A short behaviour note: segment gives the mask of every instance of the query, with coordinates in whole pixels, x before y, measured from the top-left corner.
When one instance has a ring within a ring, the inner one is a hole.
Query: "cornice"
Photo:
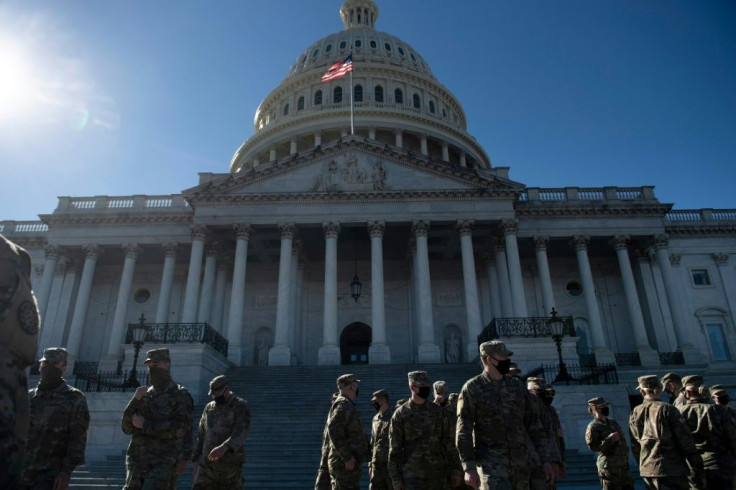
[[[48,215],[44,217],[44,222],[54,227],[98,226],[132,226],[149,225],[153,226],[166,225],[189,225],[192,221],[193,213],[185,215],[151,215],[141,214],[119,215],[114,216],[89,214],[81,215],[76,214],[72,215]]]
[[[686,236],[698,236],[702,237],[709,236],[713,236],[736,235],[736,224],[721,224],[723,225],[711,224],[704,225],[696,224],[691,224],[687,225],[681,224],[676,225],[669,225],[665,226],[666,233],[672,236],[677,236],[681,237]]]
[[[657,204],[647,205],[628,205],[624,204],[612,205],[609,203],[604,205],[592,205],[576,207],[567,206],[563,207],[541,207],[529,208],[517,206],[515,210],[517,218],[521,220],[526,220],[540,218],[553,218],[570,219],[596,217],[605,217],[614,216],[618,217],[629,216],[659,218],[663,217],[666,210],[662,206]]]

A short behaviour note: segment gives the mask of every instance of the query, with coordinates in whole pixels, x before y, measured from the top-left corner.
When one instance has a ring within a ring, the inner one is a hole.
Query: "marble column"
[[[385,230],[385,223],[381,221],[374,221],[367,224],[371,240],[371,276],[372,294],[371,298],[372,316],[372,340],[369,350],[369,364],[391,364],[390,348],[387,342],[386,331],[384,276],[383,254],[382,241]]]
[[[97,246],[92,244],[86,244],[82,246],[84,252],[85,258],[83,269],[78,291],[66,346],[69,352],[70,359],[68,363],[72,373],[74,361],[79,358],[79,350],[84,332],[89,303],[97,261],[101,252]]]
[[[619,264],[629,316],[637,350],[639,354],[642,366],[656,366],[660,365],[658,353],[650,346],[647,334],[641,307],[639,300],[631,264],[628,253],[628,242],[630,237],[625,235],[615,235],[612,240],[612,244],[616,252]]]
[[[656,262],[656,257],[651,249],[651,254],[642,252],[636,256],[637,272],[641,281],[641,285],[643,292],[643,299],[646,303],[646,311],[651,324],[651,332],[656,341],[655,349],[659,351],[667,352],[676,350],[676,342],[672,342],[673,333],[674,329],[665,327],[663,312],[656,285],[654,272],[651,262]]]
[[[573,244],[575,248],[578,262],[589,325],[591,330],[591,337],[593,345],[593,350],[598,364],[604,364],[615,363],[615,357],[608,347],[603,329],[601,317],[596,295],[595,285],[589,260],[587,253],[587,248],[589,241],[589,236],[576,235],[573,239]]]
[[[202,261],[207,233],[207,227],[203,225],[195,225],[191,227],[192,241],[190,259],[182,317],[182,323],[195,323],[197,320],[198,302],[199,298],[200,278],[202,269]]]
[[[466,353],[463,360],[470,360],[475,358],[478,354],[478,349],[477,338],[483,328],[480,311],[480,304],[478,295],[475,262],[472,240],[472,229],[474,224],[474,220],[461,220],[457,222],[456,227],[459,234],[461,247],[461,254],[466,312],[467,334]]]
[[[547,254],[547,246],[549,241],[549,237],[536,236],[533,238],[534,242],[537,264],[539,273],[539,277],[542,289],[544,316],[549,316],[552,310],[555,306],[555,302]]]
[[[235,224],[233,227],[236,233],[236,245],[233,269],[233,277],[231,289],[230,307],[228,317],[228,328],[227,332],[228,346],[228,359],[236,365],[241,365],[242,361],[243,349],[242,343],[243,317],[245,297],[245,287],[247,256],[249,239],[251,234],[251,227],[247,224]]]
[[[684,311],[683,302],[679,295],[678,284],[671,266],[670,259],[668,252],[668,237],[665,235],[659,235],[654,238],[654,246],[658,264],[663,278],[665,292],[671,311],[673,324],[678,346],[678,350],[682,352],[685,360],[686,364],[697,363],[702,363],[703,359],[702,354],[694,346],[687,330],[692,327],[687,320],[689,315]]]
[[[274,344],[269,351],[269,366],[288,366],[291,362],[291,350],[288,343],[289,335],[289,304],[291,284],[291,256],[292,244],[296,228],[295,224],[290,223],[279,225],[281,236],[281,244],[279,268],[278,284],[277,307]]]
[[[428,139],[426,135],[422,134],[420,136],[420,151],[422,155],[428,155]]]
[[[324,312],[323,329],[323,342],[318,353],[318,365],[337,365],[341,363],[337,321],[337,242],[340,229],[339,223],[331,222],[323,224],[325,236],[325,263],[324,296],[323,308]]]
[[[502,220],[501,225],[503,231],[509,270],[509,276],[514,313],[514,317],[528,317],[521,266],[516,235],[518,224],[516,220]]]
[[[484,256],[489,292],[491,309],[489,321],[494,318],[500,318],[503,316],[502,311],[500,295],[498,283],[498,274],[495,262],[495,259],[493,255],[489,253]]]
[[[112,329],[107,351],[107,361],[118,358],[121,351],[121,345],[125,339],[129,298],[134,276],[136,261],[141,249],[134,243],[130,243],[122,245],[125,255],[125,259],[117,297],[117,301],[112,324]]]
[[[417,220],[413,222],[412,229],[416,240],[417,258],[417,269],[419,328],[419,344],[417,354],[417,363],[440,363],[440,350],[435,340],[432,305],[432,298],[427,237],[429,229],[429,221],[423,220]]]
[[[711,255],[717,267],[724,293],[726,297],[726,303],[731,314],[732,325],[736,325],[736,284],[728,266],[729,260],[729,253],[713,253]]]
[[[497,274],[498,282],[498,288],[500,293],[501,303],[501,314],[497,316],[504,318],[510,318],[516,316],[514,312],[513,303],[509,278],[505,245],[494,237]]]
[[[211,321],[211,324],[219,333],[224,334],[224,326],[223,322],[226,291],[228,271],[232,264],[230,260],[224,259],[218,261],[216,275],[214,299]]]
[[[289,344],[292,349],[292,358],[298,357],[299,345],[297,337],[297,319],[298,291],[299,257],[302,245],[300,240],[295,240],[292,247],[290,272],[291,272],[290,281],[292,285],[290,293],[289,306]]]
[[[403,132],[400,130],[396,130],[395,133],[395,146],[399,148],[403,148]]]
[[[197,320],[198,323],[211,323],[212,304],[214,295],[215,277],[216,273],[217,257],[219,250],[219,245],[216,243],[210,243],[206,250],[205,257],[205,265],[200,299],[200,303]]]
[[[45,320],[46,310],[52,285],[60,255],[60,250],[58,246],[52,245],[48,245],[44,248],[45,256],[45,260],[43,274],[40,286],[35,292],[39,311],[42,321],[42,329],[43,327],[43,320]]]
[[[168,242],[161,245],[163,246],[165,256],[160,288],[159,300],[157,306],[155,319],[155,323],[169,323],[169,315],[170,301],[176,265],[176,255],[178,244],[174,242]]]

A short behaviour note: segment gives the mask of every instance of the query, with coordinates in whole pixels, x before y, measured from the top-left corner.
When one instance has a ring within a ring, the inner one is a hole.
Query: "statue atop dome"
[[[375,23],[377,19],[379,11],[375,3],[371,0],[347,0],[342,6],[340,10],[340,15],[343,21],[345,30],[361,28],[375,29]]]

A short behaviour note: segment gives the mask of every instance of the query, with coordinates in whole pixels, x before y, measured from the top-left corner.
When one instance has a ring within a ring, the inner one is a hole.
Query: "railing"
[[[128,371],[124,371],[120,373],[113,371],[111,372],[101,372],[77,374],[74,383],[74,387],[84,392],[118,392],[133,391],[137,388],[135,383],[130,383],[130,375]],[[146,368],[141,370],[136,370],[136,379],[140,386],[146,386],[148,383],[148,376]]]
[[[616,361],[616,365],[621,366],[641,366],[640,356],[638,352],[632,353],[616,353],[615,356]]]
[[[685,363],[683,353],[675,351],[677,352],[659,352],[660,365],[684,365]]]
[[[91,361],[76,361],[74,365],[73,372],[72,374],[77,375],[89,375],[98,373],[99,362]]]
[[[148,331],[144,340],[144,344],[167,344],[190,343],[199,343],[208,345],[227,358],[228,345],[228,341],[219,333],[209,325],[205,323],[146,323]],[[127,344],[131,344],[133,338],[131,329],[139,324],[129,324],[125,342]]]
[[[60,197],[56,212],[95,211],[113,210],[117,211],[126,210],[136,210],[140,211],[151,208],[162,209],[170,208],[175,209],[184,210],[190,207],[181,194],[163,195],[105,196],[83,197]]]
[[[565,364],[566,368],[570,378],[564,381],[564,385],[610,385],[619,383],[616,365],[612,364],[595,365],[591,366]],[[533,371],[538,377],[543,377],[549,384],[554,384],[554,380],[559,372],[559,364],[551,364],[547,365],[543,365],[529,373],[530,376]]]
[[[0,222],[0,232],[7,236],[15,234],[48,233],[48,225],[40,221],[17,221],[9,220],[7,221]]]
[[[736,209],[692,209],[688,210],[670,210],[665,216],[665,221],[672,223],[693,223],[702,222],[725,221],[736,221]]]
[[[621,187],[609,186],[611,187],[595,188],[565,187],[566,188],[547,188],[527,187],[521,195],[520,200],[524,202],[537,201],[549,202],[572,201],[623,201],[656,200],[652,187],[648,186],[640,187]]]
[[[540,337],[552,337],[553,333],[549,317],[520,317],[516,318],[495,318],[486,326],[478,337],[478,341],[479,345],[484,342],[500,338],[517,337],[533,338]],[[564,334],[572,337],[576,336],[572,317],[556,317],[565,324],[563,332]]]

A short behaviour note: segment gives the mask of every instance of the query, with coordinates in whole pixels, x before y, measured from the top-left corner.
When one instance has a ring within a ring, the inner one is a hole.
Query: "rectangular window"
[[[721,324],[707,324],[706,326],[708,337],[713,355],[714,360],[719,361],[726,361],[730,359],[729,350],[724,336],[723,329]]]
[[[702,269],[691,269],[691,275],[693,286],[698,287],[707,287],[712,285],[708,269]]]

